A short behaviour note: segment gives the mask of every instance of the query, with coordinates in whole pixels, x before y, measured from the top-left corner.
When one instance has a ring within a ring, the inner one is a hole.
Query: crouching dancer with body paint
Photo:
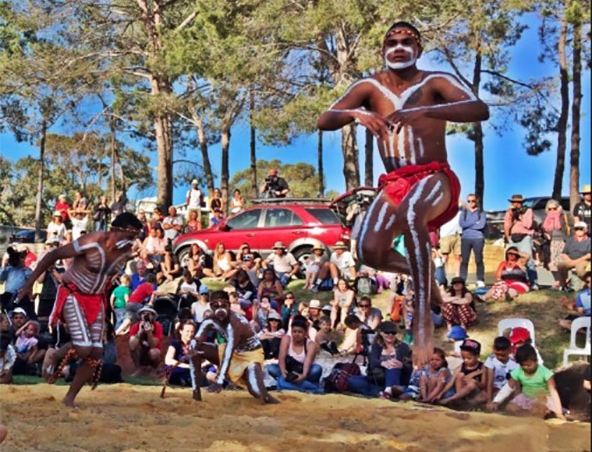
[[[419,30],[407,22],[396,22],[387,32],[381,50],[387,69],[357,82],[318,119],[318,127],[322,130],[336,130],[354,121],[368,128],[376,137],[380,154],[387,172],[379,178],[379,191],[363,220],[357,240],[357,255],[362,262],[376,269],[392,272],[410,274],[416,285],[414,300],[414,360],[416,365],[426,364],[433,351],[430,302],[442,302],[433,277],[429,233],[453,218],[458,211],[459,181],[448,165],[445,144],[446,121],[471,122],[486,120],[489,115],[487,105],[450,73],[421,71],[415,65],[422,52]],[[388,245],[402,235],[406,249],[406,257]]]
[[[22,298],[30,295],[35,281],[45,272],[52,269],[55,261],[72,258],[72,263],[61,277],[62,282],[59,286],[55,304],[49,320],[54,326],[59,319],[67,328],[72,340],[55,352],[47,351],[42,371],[50,383],[55,380],[68,360],[78,359],[82,360],[63,402],[67,407],[75,407],[75,398],[81,389],[92,377],[94,386],[99,381],[103,346],[104,310],[107,292],[114,276],[119,274],[131,255],[135,239],[143,228],[142,224],[132,213],[123,213],[114,218],[110,232],[95,232],[83,235],[73,242],[50,251],[37,265],[34,271],[19,292],[18,297]],[[57,370],[55,368],[61,359],[62,363]]]
[[[261,343],[246,317],[231,311],[228,293],[224,291],[216,291],[211,294],[210,306],[214,316],[202,322],[194,340],[191,342],[192,356],[190,364],[194,399],[201,400],[200,388],[201,368],[201,358],[210,355],[214,344],[208,344],[200,341],[210,327],[216,331],[225,339],[225,343],[218,346],[218,372],[215,382],[208,386],[208,392],[220,393],[225,379],[247,388],[250,394],[264,403],[280,403],[277,399],[268,394],[263,379],[263,371],[264,355]]]

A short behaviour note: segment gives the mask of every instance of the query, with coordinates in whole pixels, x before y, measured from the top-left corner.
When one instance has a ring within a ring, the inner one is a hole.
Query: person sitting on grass
[[[371,343],[374,341],[375,335],[368,325],[362,322],[360,318],[354,314],[351,314],[346,317],[344,322],[346,326],[344,338],[339,347],[340,354],[347,354],[351,353],[357,355],[368,356]]]
[[[474,308],[474,304],[472,294],[466,287],[464,278],[456,277],[451,279],[451,286],[443,297],[442,314],[448,326],[449,331],[453,325],[460,325],[466,330],[471,326],[475,325],[478,321],[477,314]]]
[[[330,317],[324,316],[319,319],[319,326],[320,328],[315,337],[314,341],[321,349],[326,351],[332,355],[338,355],[339,351],[336,344],[334,332],[331,326],[331,321]]]
[[[481,349],[481,344],[473,339],[466,339],[461,346],[461,355],[463,362],[455,371],[451,379],[437,396],[433,400],[442,405],[447,405],[453,402],[467,399],[470,404],[475,403],[475,398],[481,391],[485,389],[487,384],[484,363],[479,360]],[[449,389],[454,389],[454,394],[449,396]]]
[[[38,338],[40,327],[38,322],[29,320],[15,333],[17,338],[15,344],[16,360],[13,372],[16,375],[27,375],[36,373],[36,364],[41,363],[45,354],[46,350],[40,350],[38,347]]]
[[[546,415],[552,413],[559,419],[565,419],[552,371],[538,363],[537,354],[534,348],[530,344],[525,344],[516,351],[516,360],[520,367],[515,369],[511,372],[508,384],[501,389],[488,407],[489,411],[496,411],[499,405],[505,401],[510,395],[515,394],[506,407],[506,412],[517,415],[534,414]]]
[[[167,350],[164,360],[170,384],[182,386],[191,386],[190,365],[187,357],[190,347],[190,343],[196,332],[196,324],[191,320],[184,320],[178,327],[176,331],[176,337],[172,339]]]
[[[9,331],[5,331],[0,334],[0,384],[8,384],[12,383],[13,379],[12,369],[16,360],[16,352],[14,348],[11,344],[12,337]]]
[[[277,312],[272,310],[267,316],[265,320],[265,326],[258,335],[263,348],[265,360],[278,359],[279,355],[281,341],[286,333],[282,326],[281,316]]]
[[[334,290],[334,297],[331,303],[332,308],[331,313],[331,318],[332,326],[338,329],[342,329],[345,328],[344,320],[347,315],[353,313],[353,308],[355,300],[355,292],[349,287],[348,283],[345,279],[341,278],[338,281]]]
[[[559,322],[559,324],[563,329],[571,330],[572,321],[582,316],[586,316],[590,317],[591,313],[591,272],[587,272],[584,276],[585,287],[577,294],[575,302],[575,307],[564,297],[562,297],[561,302],[572,312]]]
[[[137,312],[141,319],[130,327],[130,336],[129,343],[131,356],[137,370],[131,376],[139,376],[143,371],[143,366],[149,366],[153,368],[157,368],[161,361],[161,350],[160,345],[163,335],[163,325],[156,321],[157,313],[151,306],[144,306]]]
[[[496,281],[483,297],[486,301],[490,300],[499,301],[504,300],[509,301],[514,299],[521,294],[527,293],[530,289],[526,265],[529,255],[521,252],[514,246],[509,246],[505,253],[505,260],[500,263],[496,271],[495,279]]]

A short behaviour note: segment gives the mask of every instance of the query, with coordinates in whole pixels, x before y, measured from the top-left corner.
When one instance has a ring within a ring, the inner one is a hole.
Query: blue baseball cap
[[[451,329],[447,335],[448,340],[449,339],[458,340],[462,340],[467,339],[468,335],[466,331],[462,326],[456,325],[451,327]]]
[[[199,290],[199,294],[209,294],[209,288],[205,285],[200,285]]]

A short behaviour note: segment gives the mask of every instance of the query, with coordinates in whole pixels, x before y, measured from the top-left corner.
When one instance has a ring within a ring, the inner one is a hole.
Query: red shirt
[[[55,206],[55,210],[61,212],[63,222],[66,222],[69,218],[68,210],[70,209],[70,205],[67,203],[58,202]]]
[[[152,332],[153,336],[156,340],[156,345],[152,348],[160,348],[161,342],[162,337],[163,339],[163,329],[162,325],[157,320],[152,323],[154,328]],[[131,326],[129,333],[130,337],[135,335],[140,332],[140,325],[144,322],[140,321]],[[145,344],[145,334],[144,337],[140,338],[142,346],[148,346],[147,341]]]
[[[142,282],[132,293],[129,297],[128,302],[137,303],[143,303],[153,294],[154,290],[153,285],[147,282]]]

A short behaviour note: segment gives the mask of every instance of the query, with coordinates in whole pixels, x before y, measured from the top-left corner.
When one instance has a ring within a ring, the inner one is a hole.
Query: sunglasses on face
[[[394,332],[384,332],[381,334],[392,336],[392,335],[396,335],[396,333]]]
[[[476,200],[474,199],[468,199],[467,202],[472,203],[476,203]]]
[[[368,304],[362,304],[358,305],[362,308],[366,308],[371,306]]]
[[[552,207],[547,210],[549,211],[555,211],[558,209],[556,207]]]
[[[583,231],[587,229],[582,227],[581,227],[577,227],[573,229],[577,231]]]
[[[287,296],[284,298],[289,299],[293,299],[296,297],[291,296]]]

